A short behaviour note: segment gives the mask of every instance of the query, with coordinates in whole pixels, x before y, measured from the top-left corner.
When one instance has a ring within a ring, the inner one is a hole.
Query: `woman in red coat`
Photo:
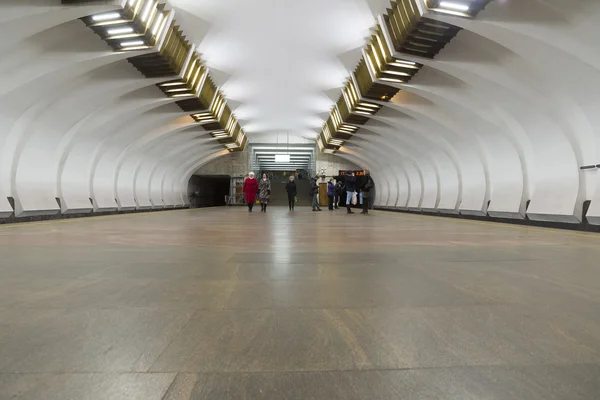
[[[250,172],[248,178],[245,179],[243,186],[243,192],[245,196],[246,202],[248,206],[249,212],[252,212],[253,206],[256,201],[256,195],[259,189],[259,185],[257,180],[253,172]]]

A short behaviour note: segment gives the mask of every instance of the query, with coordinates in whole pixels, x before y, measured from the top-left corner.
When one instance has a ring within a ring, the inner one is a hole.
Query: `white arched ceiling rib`
[[[493,51],[502,62],[480,71],[489,73],[501,84],[514,92],[518,91],[531,98],[527,107],[512,106],[510,118],[521,124],[532,142],[536,157],[535,180],[528,212],[531,218],[576,222],[581,219],[581,209],[583,201],[592,200],[595,192],[595,181],[590,174],[583,174],[578,171],[580,164],[597,163],[598,142],[590,128],[598,118],[595,112],[586,111],[591,97],[585,93],[597,93],[598,71],[598,51],[585,40],[591,33],[580,30],[590,25],[590,18],[600,12],[599,4],[575,2],[562,7],[560,15],[546,5],[535,2],[525,1],[518,4],[510,3],[500,6],[492,3],[476,21],[468,21],[445,17],[438,17],[447,22],[451,21],[499,45],[487,47],[487,51]],[[510,58],[497,51],[503,48],[508,49],[516,56]],[[513,24],[513,17],[529,20],[530,24]],[[552,19],[561,23],[549,25],[544,22]],[[577,80],[562,77],[570,74],[576,76]],[[573,49],[580,49],[574,56]],[[594,213],[593,203],[590,215]],[[585,9],[587,17],[581,12]]]
[[[391,124],[395,123],[392,110],[396,110],[413,118],[405,119],[399,121],[397,129],[407,131],[418,132],[415,138],[419,138],[423,144],[433,149],[439,147],[444,150],[436,154],[441,163],[446,164],[446,168],[441,169],[440,184],[440,200],[437,210],[450,213],[457,213],[461,204],[464,174],[462,172],[466,164],[460,157],[459,149],[454,148],[451,143],[458,141],[457,133],[448,128],[441,122],[433,118],[421,109],[407,102],[402,105],[394,103],[390,103],[372,119],[375,120],[386,121]],[[438,182],[434,181],[424,185],[436,188]],[[451,162],[451,166],[447,165],[447,160],[443,153],[445,153]],[[402,94],[406,97],[410,94]]]
[[[374,128],[373,124],[382,122],[371,120],[367,126],[360,131],[360,139],[373,144],[365,151],[370,152],[372,148],[381,149],[381,158],[393,165],[399,167],[403,172],[408,180],[418,177],[417,181],[407,186],[416,188],[411,192],[405,192],[407,201],[403,202],[407,207],[416,208],[435,209],[439,200],[437,166],[429,154],[429,149],[417,143],[405,134],[406,129],[400,129],[395,132],[385,127]],[[363,147],[363,142],[359,140],[353,140],[351,144]],[[386,205],[393,206],[398,203],[398,194],[393,203]],[[433,183],[433,187],[426,186]],[[410,174],[405,171],[409,170]]]
[[[463,31],[433,60],[397,54],[402,58],[419,62],[425,66],[410,83],[401,88],[430,101],[432,105],[414,104],[388,104],[385,108],[395,108],[415,117],[411,131],[440,135],[448,141],[456,152],[454,159],[460,162],[460,173],[466,175],[461,212],[480,207],[495,216],[523,217],[527,201],[532,200],[527,213],[531,219],[573,222],[580,222],[583,201],[592,200],[588,216],[592,223],[600,223],[600,193],[596,189],[600,177],[594,172],[579,172],[579,165],[598,164],[600,145],[593,127],[600,125],[598,93],[600,88],[600,56],[594,34],[600,32],[596,19],[600,12],[600,3],[591,1],[573,1],[567,5],[557,0],[525,0],[521,1],[494,1],[474,20],[438,14],[428,16],[462,27]],[[368,130],[385,136],[385,127],[370,128],[377,120],[384,121],[402,131],[412,122],[391,116],[387,119],[384,109],[357,133],[356,138]],[[395,138],[390,134],[385,143],[393,143]],[[477,168],[477,176],[473,179],[473,167]]]
[[[116,197],[119,201],[119,208],[122,210],[135,209],[141,205],[136,202],[135,187],[135,182],[143,163],[146,159],[151,160],[161,156],[165,150],[171,148],[172,144],[184,139],[185,143],[189,143],[188,137],[196,137],[201,134],[206,135],[207,133],[195,123],[192,118],[186,115],[150,131],[125,148],[120,154],[116,163]]]
[[[185,114],[152,85],[164,80],[146,79],[123,59],[144,52],[115,53],[77,19],[87,15],[116,9],[116,5],[60,7],[58,3],[46,8],[34,2],[19,7],[20,12],[2,15],[0,32],[10,31],[11,35],[0,35],[0,47],[6,50],[0,64],[0,151],[0,216],[7,217],[12,210],[6,199],[13,196],[17,217],[59,212],[55,197],[60,198],[63,211],[83,212],[92,210],[89,198],[109,209],[116,208],[117,181],[120,155],[155,125],[166,123]],[[159,204],[165,198],[165,206],[183,205],[188,186],[179,183],[179,178],[170,175],[178,165],[201,162],[215,152],[216,140],[209,144],[181,136],[179,141],[163,142],[171,147],[160,149],[160,145],[152,144],[156,151],[148,153],[137,152],[135,164],[159,165],[149,157],[172,163],[167,168],[149,167],[158,171],[152,180],[150,172],[145,178],[149,192],[153,181],[160,188],[149,201]],[[173,153],[173,148],[188,149],[193,145],[197,151],[188,155],[192,161],[164,155]],[[132,202],[136,182],[130,174]],[[94,191],[98,192],[99,200],[95,198]]]
[[[392,188],[398,186],[398,179],[400,168],[395,165],[391,168],[387,165],[385,154],[375,146],[370,145],[368,142],[364,142],[357,141],[357,143],[352,143],[344,148],[346,155],[354,157],[354,162],[361,166],[365,166],[372,171],[372,176],[375,182],[376,188],[376,195],[375,204],[386,206],[397,201],[396,193]],[[354,151],[359,148],[363,151]],[[368,158],[364,155],[368,154]]]
[[[427,93],[436,93],[442,98],[464,106],[464,109],[472,109],[473,113],[467,122],[472,124],[479,138],[493,150],[491,157],[495,157],[494,162],[487,163],[490,176],[490,207],[488,211],[491,215],[505,217],[524,218],[525,203],[529,198],[530,189],[528,183],[534,159],[531,144],[525,132],[514,119],[509,126],[508,119],[509,111],[502,109],[502,104],[509,104],[513,97],[507,92],[504,101],[501,105],[497,96],[493,97],[489,93],[496,92],[504,93],[504,89],[481,76],[465,70],[469,64],[461,68],[458,61],[445,61],[441,55],[436,61],[422,61],[428,65],[411,83],[407,90],[415,90],[423,95]],[[477,52],[473,50],[466,55]],[[453,109],[452,113],[461,111]],[[420,78],[421,73],[427,76]],[[414,84],[420,81],[424,84]]]
[[[406,185],[412,189],[403,196],[407,198],[406,207],[410,209],[421,209],[424,200],[425,188],[423,169],[423,162],[419,163],[415,158],[410,157],[406,157],[401,161],[398,160],[398,155],[402,158],[403,154],[396,154],[385,147],[365,141],[357,141],[357,143],[352,143],[352,146],[360,146],[364,153],[369,155],[369,157],[376,157],[390,167],[384,173],[384,177],[388,183],[392,183],[398,180],[398,176],[403,173],[409,183]],[[385,190],[382,194],[390,194],[390,198],[385,199],[381,197],[381,205],[388,206],[398,203],[398,196],[392,185],[386,185]]]
[[[393,151],[389,155],[391,163],[399,163],[406,173],[404,164],[408,161],[419,170],[421,180],[418,186],[422,188],[422,195],[415,191],[415,201],[411,202],[407,187],[403,187],[403,191],[407,196],[407,201],[402,203],[411,204],[411,208],[420,201],[421,208],[433,211],[437,209],[440,202],[442,193],[440,182],[441,171],[440,164],[446,166],[450,169],[454,168],[449,160],[444,159],[444,154],[435,143],[429,147],[418,141],[421,137],[403,126],[394,127],[386,126],[373,126],[381,121],[370,121],[361,131],[360,136],[372,142],[381,148]],[[367,132],[376,132],[378,136],[373,136]],[[443,161],[448,161],[447,165]]]

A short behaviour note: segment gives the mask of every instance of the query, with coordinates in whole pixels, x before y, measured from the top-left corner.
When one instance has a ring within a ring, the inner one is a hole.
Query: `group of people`
[[[348,214],[355,214],[352,210],[352,205],[358,203],[358,192],[360,192],[360,201],[362,205],[362,210],[361,214],[368,214],[371,192],[374,188],[374,183],[370,175],[369,171],[365,171],[364,179],[359,182],[353,171],[347,171],[344,177],[338,177],[337,184],[332,177],[327,184],[328,207],[331,210],[338,209],[341,201],[345,197],[345,203]],[[271,183],[267,175],[263,174],[262,178],[259,182],[255,177],[254,173],[250,172],[244,182],[243,189],[249,212],[253,212],[253,207],[256,202],[257,194],[261,207],[261,212],[266,212],[271,193]],[[294,210],[297,199],[297,188],[294,176],[290,176],[285,188],[288,196],[288,203],[290,212]],[[319,176],[315,176],[311,181],[311,187],[312,207],[313,211],[322,211],[319,204]]]
[[[374,183],[369,171],[365,170],[364,178],[359,182],[354,172],[350,171],[346,172],[345,176],[339,177],[335,184],[333,178],[329,180],[327,188],[328,202],[329,210],[338,209],[345,196],[345,203],[348,214],[355,214],[352,210],[352,205],[359,202],[362,206],[362,210],[361,214],[368,214],[371,193],[374,188]]]
[[[374,183],[367,169],[363,179],[359,182],[354,172],[348,170],[344,177],[338,177],[337,183],[332,177],[327,184],[328,208],[330,210],[338,209],[343,198],[345,197],[345,203],[348,214],[355,214],[352,210],[352,205],[359,202],[358,198],[360,195],[360,202],[362,206],[362,210],[361,214],[368,214],[371,192],[374,188]],[[311,181],[311,187],[312,205],[313,211],[322,211],[319,205],[319,183],[318,185],[319,176],[317,175]]]
[[[249,212],[253,212],[253,207],[256,202],[257,193],[261,206],[261,212],[266,212],[271,193],[271,183],[266,174],[264,174],[260,182],[256,179],[254,172],[250,172],[244,181],[243,186],[243,191]]]

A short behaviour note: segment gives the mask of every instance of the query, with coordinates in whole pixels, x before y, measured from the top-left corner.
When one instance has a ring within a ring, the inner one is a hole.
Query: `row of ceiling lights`
[[[358,125],[363,125],[381,109],[382,105],[369,102],[364,98],[373,99],[374,93],[382,94],[377,100],[384,102],[390,101],[392,97],[389,93],[396,93],[399,89],[381,92],[381,86],[378,81],[400,84],[406,83],[419,72],[423,65],[396,57],[394,44],[388,42],[394,39],[393,32],[388,32],[385,26],[386,19],[381,16],[375,33],[363,52],[363,57],[356,70],[352,73],[345,87],[342,91],[342,96],[338,102],[333,108],[329,119],[325,124],[317,139],[317,143],[321,151],[333,154],[360,129]],[[429,11],[446,13],[463,17],[472,17],[484,7],[490,0],[470,0],[469,4],[458,2],[434,0],[426,0]],[[392,9],[399,2],[404,15],[398,17],[404,24],[398,33],[406,36],[402,39],[407,39],[409,34],[410,22],[406,22],[406,14],[410,9],[418,17],[418,13],[409,0],[392,1]],[[357,82],[362,76],[364,81],[365,74],[361,74],[361,67],[368,70],[372,86],[365,85],[375,89],[373,93],[366,93]],[[357,120],[357,125],[347,122],[353,119],[352,114],[357,114],[368,118]],[[388,9],[387,22],[390,17],[394,18],[393,10]],[[475,3],[480,3],[478,9],[471,6]],[[344,118],[341,110],[349,111]],[[429,22],[434,28],[444,28]]]
[[[185,36],[180,35],[174,39],[180,31],[174,25],[174,11],[168,8],[164,0],[127,0],[119,10],[99,14],[84,18],[84,22],[105,40],[116,51],[136,51],[154,48],[159,52],[171,50],[165,47],[175,41],[179,40],[178,46],[185,40]],[[240,151],[244,149],[247,143],[247,138],[236,118],[227,106],[226,101],[218,89],[214,87],[214,95],[207,110],[190,115],[196,123],[202,126],[229,151]],[[208,69],[201,62],[192,45],[188,45],[194,57],[186,64],[187,68],[183,69],[178,80],[173,81],[173,77],[169,76],[169,81],[158,85],[161,90],[170,98],[193,98],[199,96],[204,85],[215,85],[209,77]],[[224,123],[219,127],[219,121],[224,114]]]

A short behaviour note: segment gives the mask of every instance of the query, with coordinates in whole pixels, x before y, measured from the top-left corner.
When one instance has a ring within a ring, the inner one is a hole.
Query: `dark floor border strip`
[[[600,226],[590,224],[586,222],[577,224],[554,222],[535,221],[528,218],[522,219],[501,218],[488,216],[479,216],[459,214],[451,214],[422,211],[417,211],[407,210],[390,207],[374,207],[375,210],[409,214],[417,215],[432,216],[453,219],[458,219],[500,223],[505,224],[525,226],[531,226],[574,231],[591,232],[600,232]]]
[[[135,214],[160,212],[189,209],[190,207],[185,207],[178,207],[155,209],[132,210],[124,211],[93,212],[84,213],[66,214],[61,213],[53,215],[22,217],[15,217],[14,213],[10,218],[0,219],[0,225],[15,224],[33,222],[50,221],[96,217],[103,216]]]

